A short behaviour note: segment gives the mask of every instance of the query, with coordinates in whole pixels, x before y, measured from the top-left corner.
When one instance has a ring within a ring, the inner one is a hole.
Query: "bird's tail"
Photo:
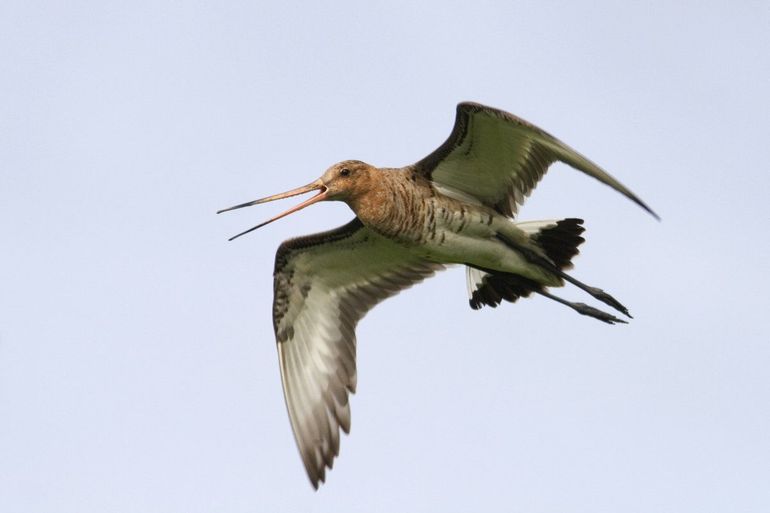
[[[571,269],[573,265],[571,261],[579,252],[578,248],[585,240],[581,235],[585,230],[582,219],[568,218],[557,221],[541,221],[517,223],[517,227],[529,234],[531,238],[545,253],[548,258],[561,270]]]
[[[516,223],[516,227],[527,233],[535,244],[542,249],[548,259],[560,270],[572,269],[572,260],[579,252],[578,248],[585,239],[580,235],[584,232],[583,219],[568,218],[556,221],[535,221]],[[539,292],[544,288],[541,284],[521,276],[507,273],[490,272],[477,268],[467,267],[466,273],[470,306],[474,309],[478,309],[485,305],[495,307],[503,301],[515,302],[519,297],[527,297],[533,292]]]

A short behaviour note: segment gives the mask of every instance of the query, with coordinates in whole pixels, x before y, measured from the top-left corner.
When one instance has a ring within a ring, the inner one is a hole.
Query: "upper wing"
[[[553,162],[561,161],[603,182],[635,202],[654,216],[658,217],[651,209],[628,189],[598,166],[543,130],[509,113],[474,103],[466,102],[458,104],[455,124],[449,138],[435,151],[415,164],[418,171],[438,185],[447,189],[475,199],[507,216],[513,216]]]
[[[314,487],[324,480],[326,467],[331,468],[339,449],[339,428],[348,433],[350,426],[349,392],[354,392],[356,383],[356,345],[355,328],[358,321],[378,302],[430,276],[444,266],[417,258],[398,245],[366,228],[356,219],[333,231],[287,240],[277,250],[274,277],[274,295],[273,316],[285,399],[296,441],[309,477]]]

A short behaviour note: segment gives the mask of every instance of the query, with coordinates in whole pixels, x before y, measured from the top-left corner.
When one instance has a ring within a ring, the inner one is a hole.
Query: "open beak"
[[[320,179],[309,184],[283,193],[270,196],[217,211],[217,214],[237,209],[303,194],[311,191],[320,190],[318,194],[282,213],[270,219],[228,239],[231,241],[239,237],[266,225],[315,203],[326,199],[328,191],[326,187]]]

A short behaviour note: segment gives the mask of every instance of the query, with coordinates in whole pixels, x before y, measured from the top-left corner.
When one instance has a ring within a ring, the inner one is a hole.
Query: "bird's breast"
[[[459,235],[474,237],[487,237],[492,233],[491,226],[495,214],[482,207],[464,203],[442,195],[433,193],[412,193],[408,190],[394,188],[371,196],[370,202],[354,209],[360,220],[372,230],[390,239],[409,246],[437,247],[449,244]]]

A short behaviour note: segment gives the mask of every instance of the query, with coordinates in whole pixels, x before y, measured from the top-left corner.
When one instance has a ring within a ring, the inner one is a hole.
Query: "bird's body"
[[[504,272],[520,274],[548,285],[558,285],[559,281],[540,267],[529,262],[495,236],[499,232],[537,252],[537,245],[530,244],[529,236],[506,217],[480,203],[447,195],[417,173],[413,167],[375,169],[360,161],[346,161],[336,165],[352,170],[367,170],[376,175],[367,194],[348,203],[360,221],[372,231],[400,245],[406,250],[421,258],[441,264],[464,264]]]
[[[238,236],[319,201],[332,200],[345,201],[357,216],[351,222],[334,230],[289,240],[280,245],[275,260],[273,318],[284,390],[291,423],[304,464],[314,487],[324,480],[326,467],[331,468],[339,449],[339,430],[350,431],[349,394],[356,389],[356,323],[378,302],[430,276],[449,265],[465,265],[470,306],[475,309],[538,294],[568,306],[578,312],[611,324],[625,321],[593,307],[556,297],[546,289],[572,283],[598,300],[630,317],[626,308],[603,290],[586,285],[566,273],[583,240],[582,219],[513,222],[518,208],[553,162],[561,161],[605,183],[655,215],[639,198],[598,166],[542,130],[506,112],[473,103],[459,104],[454,129],[445,143],[419,162],[402,168],[378,168],[354,159],[333,165],[318,180],[298,189],[226,209],[230,210],[318,190],[318,195]]]

